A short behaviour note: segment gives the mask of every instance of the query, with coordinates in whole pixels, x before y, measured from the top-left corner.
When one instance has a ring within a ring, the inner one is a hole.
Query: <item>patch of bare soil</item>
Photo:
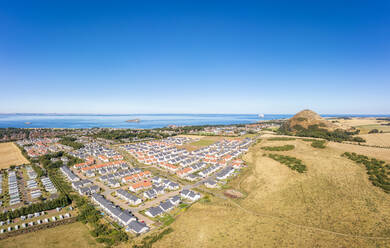
[[[225,191],[224,194],[224,195],[229,197],[232,198],[242,198],[244,195],[240,192],[236,190],[230,189],[229,189]]]

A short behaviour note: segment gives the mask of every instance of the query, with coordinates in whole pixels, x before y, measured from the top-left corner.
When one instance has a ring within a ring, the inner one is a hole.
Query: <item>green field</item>
[[[205,139],[201,139],[201,140],[194,142],[188,144],[192,146],[203,147],[208,146],[213,144],[217,141],[213,140]]]
[[[199,149],[199,148],[211,145],[218,141],[223,139],[225,137],[219,136],[197,136],[200,140],[186,144],[185,144],[179,147],[187,149],[189,151],[191,151]]]

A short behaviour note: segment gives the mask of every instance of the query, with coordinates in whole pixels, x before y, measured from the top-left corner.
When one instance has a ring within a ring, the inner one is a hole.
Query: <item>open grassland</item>
[[[260,148],[264,150],[267,151],[286,151],[293,150],[295,148],[294,145],[286,145],[282,146],[264,146]]]
[[[361,134],[368,134],[371,130],[376,129],[385,133],[389,133],[390,131],[390,126],[388,125],[373,124],[371,125],[366,125],[356,126],[357,129],[359,129]]]
[[[189,145],[193,146],[200,147],[208,146],[216,142],[214,139],[208,139],[204,138],[200,140],[195,142],[190,143]]]
[[[386,123],[389,121],[382,120],[378,120],[375,118],[370,117],[366,118],[359,118],[355,117],[357,118],[344,119],[340,118],[331,118],[328,120],[332,121],[336,121],[341,124],[344,125],[351,127],[354,127],[366,125],[372,125],[384,123]]]
[[[218,194],[208,203],[196,203],[171,225],[174,231],[156,243],[153,247],[390,247],[390,196],[371,184],[367,176],[365,168],[341,156],[346,151],[359,153],[362,148],[373,157],[379,154],[382,160],[390,161],[390,153],[385,149],[367,147],[329,142],[325,149],[316,149],[309,143],[299,139],[288,141],[269,141],[265,139],[257,145],[244,157],[249,166],[243,174],[229,183],[231,187],[244,193],[245,197],[241,199],[224,199]],[[289,144],[296,146],[295,150],[271,152],[298,158],[307,166],[307,172],[300,174],[266,156],[269,152],[260,149],[260,145],[274,146]]]
[[[257,133],[249,133],[245,134],[241,136],[238,137],[240,138],[254,138],[259,134]]]
[[[330,121],[337,121],[337,124],[339,124],[348,128],[353,127],[359,129],[361,134],[366,134],[373,129],[377,129],[380,131],[386,132],[390,132],[390,126],[386,125],[382,125],[380,124],[385,124],[390,122],[386,120],[378,120],[375,118],[353,118],[349,119],[335,118],[337,119],[331,118]]]
[[[377,133],[373,134],[368,134],[358,135],[361,137],[366,140],[366,142],[365,144],[372,146],[390,147],[390,133]],[[390,126],[389,127],[390,129]]]
[[[35,247],[44,248],[59,248],[76,247],[80,248],[97,247],[103,247],[95,241],[89,233],[87,226],[79,222],[70,224],[57,227],[30,233],[17,236],[6,239],[0,241],[0,248],[37,248]]]
[[[0,143],[0,169],[5,168],[7,168],[12,165],[18,165],[25,164],[29,163],[25,157],[24,157],[19,149],[15,144],[11,142],[6,142],[8,143]]]
[[[379,148],[372,147],[362,146],[351,144],[341,143],[329,142],[327,145],[329,148],[339,150],[346,152],[353,152],[375,158],[387,161],[387,163],[390,159],[390,153],[389,149]]]
[[[192,151],[203,147],[208,146],[215,143],[216,142],[225,139],[229,139],[227,140],[234,139],[238,139],[236,138],[220,136],[204,136],[186,135],[180,135],[184,137],[197,138],[201,140],[197,141],[180,146],[180,148],[184,148],[188,150],[188,151]]]

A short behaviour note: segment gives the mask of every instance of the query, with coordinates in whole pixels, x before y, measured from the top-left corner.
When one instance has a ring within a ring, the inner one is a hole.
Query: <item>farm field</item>
[[[230,182],[231,187],[244,193],[247,197],[231,200],[222,199],[219,195],[212,197],[209,203],[196,203],[171,225],[174,231],[155,243],[153,247],[390,247],[390,196],[371,184],[363,167],[339,155],[347,151],[360,153],[390,161],[390,152],[384,149],[329,142],[325,149],[312,148],[310,143],[298,139],[290,141],[272,141],[264,140],[253,148],[244,158],[250,164],[244,174]],[[294,145],[296,149],[288,151],[272,151],[272,153],[287,155],[300,159],[307,167],[307,173],[298,173],[262,154],[270,153],[259,148],[262,146],[280,146],[288,144]]]
[[[18,165],[25,164],[29,163],[25,157],[22,154],[18,147],[12,142],[8,142],[6,143],[0,143],[0,169],[5,168],[7,168],[12,165]]]
[[[79,222],[66,225],[62,225],[57,227],[21,235],[9,238],[4,240],[0,240],[0,248],[33,248],[37,247],[44,248],[55,248],[78,247],[82,248],[97,247],[104,247],[97,243],[94,239],[89,233],[87,226]]]

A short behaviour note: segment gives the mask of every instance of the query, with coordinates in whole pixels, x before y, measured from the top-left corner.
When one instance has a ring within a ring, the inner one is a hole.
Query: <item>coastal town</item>
[[[189,207],[206,195],[208,191],[222,187],[232,178],[239,174],[247,165],[241,158],[255,141],[257,136],[253,134],[249,135],[248,131],[254,132],[263,126],[245,126],[245,131],[240,127],[205,128],[208,133],[214,133],[216,137],[193,135],[178,135],[123,144],[88,135],[84,132],[75,135],[74,131],[61,137],[37,137],[20,139],[15,142],[31,163],[3,169],[0,175],[0,200],[1,212],[0,233],[12,233],[22,230],[77,217],[79,211],[74,204],[33,212],[25,210],[33,206],[63,200],[65,187],[58,182],[63,180],[72,190],[65,194],[76,194],[90,202],[108,223],[115,223],[129,235],[141,235],[160,227],[165,218],[179,215],[181,210]],[[23,210],[20,214],[16,214],[16,210]]]
[[[215,231],[225,227],[228,220],[237,223],[247,223],[241,217],[252,219],[254,213],[260,209],[257,204],[262,204],[264,208],[273,207],[262,194],[266,192],[273,196],[273,183],[282,183],[287,187],[304,186],[292,189],[294,195],[282,190],[278,193],[284,201],[280,208],[294,204],[289,197],[306,204],[305,199],[301,199],[302,191],[310,191],[312,187],[301,183],[308,175],[317,176],[317,165],[330,175],[336,173],[330,163],[355,168],[350,160],[362,161],[367,167],[367,177],[366,190],[380,190],[381,194],[387,194],[387,171],[390,166],[380,159],[371,159],[350,151],[351,147],[381,150],[389,148],[372,146],[362,143],[363,137],[370,138],[378,134],[373,128],[361,137],[357,128],[353,126],[343,126],[340,122],[368,122],[386,132],[390,120],[376,119],[326,119],[309,110],[303,110],[280,125],[277,121],[240,125],[193,127],[174,127],[152,130],[101,129],[87,130],[72,129],[61,131],[61,135],[23,138],[0,144],[8,150],[2,153],[3,165],[0,169],[0,242],[25,237],[36,232],[46,232],[70,225],[83,228],[83,233],[94,242],[113,247],[129,244],[135,248],[149,247],[166,235],[164,239],[186,235],[187,230],[198,230],[212,226]],[[284,181],[277,179],[281,172],[284,178],[296,179],[299,184],[286,185]],[[316,123],[329,129],[318,129],[311,123]],[[331,150],[335,160],[327,161]],[[300,125],[309,127],[303,134]],[[11,163],[4,160],[12,157],[15,161]],[[388,134],[377,132],[384,137]],[[348,148],[336,148],[341,145]],[[279,200],[272,200],[273,205]],[[380,166],[382,170],[374,170]],[[307,156],[302,160],[298,157]],[[76,230],[72,235],[78,235]]]

